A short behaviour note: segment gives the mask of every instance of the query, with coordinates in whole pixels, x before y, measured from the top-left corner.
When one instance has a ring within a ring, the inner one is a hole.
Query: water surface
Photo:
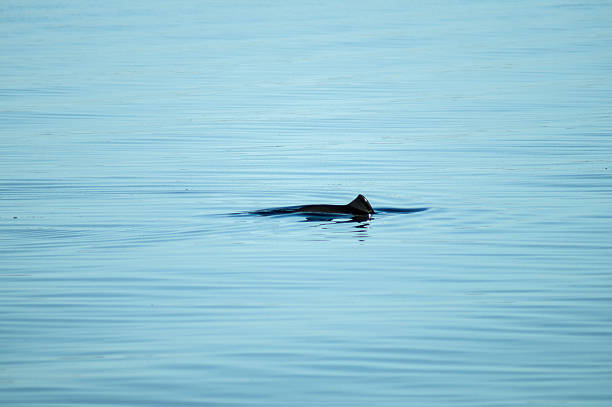
[[[612,268],[611,27],[612,7],[606,2],[580,3],[556,0],[535,2],[350,2],[176,2],[7,2],[0,6],[0,395],[5,405],[26,406],[608,406],[612,401]],[[419,213],[385,213],[363,222],[308,221],[298,216],[229,216],[260,209],[317,203],[344,204],[362,192],[375,208],[429,208]]]

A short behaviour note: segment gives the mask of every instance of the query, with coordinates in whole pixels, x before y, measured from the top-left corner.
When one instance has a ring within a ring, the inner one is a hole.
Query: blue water
[[[612,6],[608,1],[421,2],[217,1],[140,2],[10,1],[0,4],[0,404],[4,406],[505,406],[608,406],[612,404]],[[362,192],[375,208],[429,208],[416,213],[382,213],[365,222],[309,221],[302,216],[236,216],[232,214],[268,208],[318,203],[344,204]]]

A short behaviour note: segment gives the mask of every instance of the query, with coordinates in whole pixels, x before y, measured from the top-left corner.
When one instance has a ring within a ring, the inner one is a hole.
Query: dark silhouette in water
[[[380,208],[375,212],[367,199],[360,193],[356,198],[346,205],[317,204],[266,209],[254,211],[249,213],[265,216],[292,214],[300,213],[307,214],[307,220],[316,220],[331,219],[336,215],[352,215],[352,220],[359,221],[369,220],[372,214],[381,213],[409,213],[423,211],[428,208]]]
[[[359,194],[355,199],[348,204],[343,205],[318,204],[299,206],[295,206],[260,210],[252,212],[253,213],[261,215],[271,215],[297,213],[333,214],[345,214],[359,216],[368,216],[371,214],[375,213],[369,202],[363,195]]]
[[[326,204],[310,205],[306,205],[299,208],[298,212],[315,213],[329,213],[350,214],[358,216],[366,216],[375,213],[368,200],[360,193],[353,201],[345,205],[332,205]]]

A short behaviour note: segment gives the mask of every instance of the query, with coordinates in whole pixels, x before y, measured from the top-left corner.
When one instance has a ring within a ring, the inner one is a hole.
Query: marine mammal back
[[[307,205],[265,209],[257,210],[250,213],[266,216],[300,213],[323,214],[339,214],[352,215],[358,218],[369,218],[371,214],[375,213],[372,207],[366,198],[361,193],[358,196],[346,205],[322,204],[315,204]]]
[[[359,212],[364,213],[371,214],[375,213],[372,207],[367,199],[361,194],[359,194],[356,198],[347,205],[348,206],[354,209]]]
[[[329,205],[325,204],[311,205],[307,205],[303,206],[298,209],[299,212],[326,213],[336,213],[357,215],[361,215],[361,216],[373,214],[374,210],[366,198],[361,193],[357,197],[348,204],[344,205]]]

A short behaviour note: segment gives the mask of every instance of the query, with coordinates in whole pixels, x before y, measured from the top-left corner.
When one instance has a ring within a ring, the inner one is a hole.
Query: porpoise
[[[352,215],[359,218],[370,217],[370,215],[375,213],[372,207],[368,201],[363,195],[359,194],[358,196],[346,205],[316,204],[278,208],[265,209],[252,212],[251,213],[262,215],[276,215],[298,213],[323,214],[341,214]]]
[[[296,212],[317,213],[326,213],[349,214],[360,216],[370,215],[375,213],[368,200],[360,193],[356,198],[349,203],[345,205],[315,204],[298,207]]]

